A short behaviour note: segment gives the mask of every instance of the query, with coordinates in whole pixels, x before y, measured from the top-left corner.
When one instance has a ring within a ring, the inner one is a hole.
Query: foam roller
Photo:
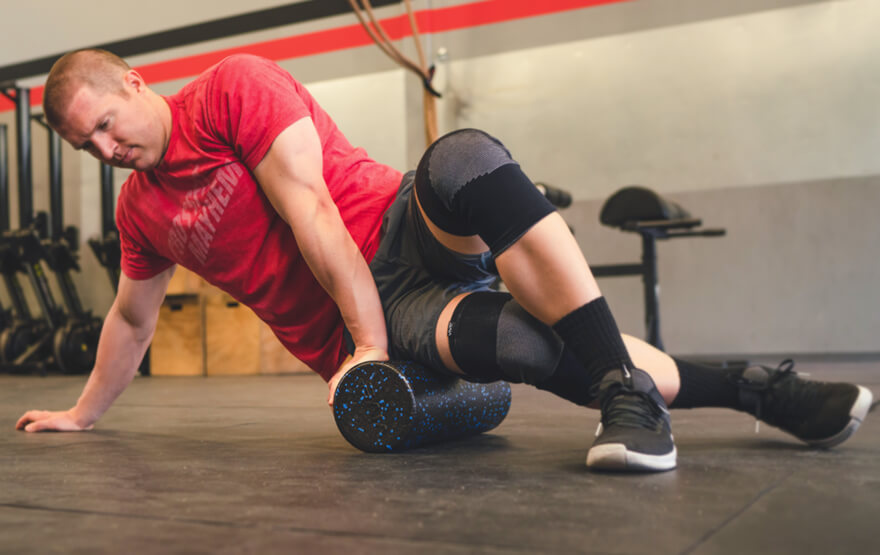
[[[506,381],[483,384],[469,382],[435,372],[412,362],[367,362],[354,367],[343,376],[336,389],[333,408],[334,418],[341,433],[353,446],[367,452],[394,452],[486,432],[498,426],[508,414],[512,392]]]

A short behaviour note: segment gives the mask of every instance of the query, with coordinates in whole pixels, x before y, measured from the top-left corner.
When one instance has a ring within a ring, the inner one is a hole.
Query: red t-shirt
[[[402,176],[398,171],[371,160],[363,149],[352,146],[304,87],[273,62],[253,56],[236,54],[218,63],[174,95],[166,98],[172,112],[172,128],[168,148],[161,164],[152,171],[132,173],[121,190],[117,206],[117,220],[122,246],[122,269],[131,280],[149,279],[175,263],[190,269],[252,309],[269,325],[289,351],[328,381],[345,355],[342,346],[342,319],[334,303],[313,276],[301,255],[290,228],[273,208],[252,174],[280,132],[305,116],[312,118],[323,146],[323,176],[346,227],[368,262],[378,247],[382,216],[393,200]]]

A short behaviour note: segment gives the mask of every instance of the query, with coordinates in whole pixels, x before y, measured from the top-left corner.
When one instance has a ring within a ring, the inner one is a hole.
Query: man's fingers
[[[83,429],[65,412],[37,411],[32,410],[24,414],[18,421],[16,425],[16,429],[28,432],[55,431],[78,431]],[[89,426],[86,430],[93,427]]]
[[[370,361],[383,361],[389,359],[386,351],[379,349],[369,349],[356,356],[348,355],[336,373],[328,383],[329,391],[327,402],[332,408],[336,390],[338,384],[347,372],[359,364]]]
[[[37,410],[27,411],[16,423],[16,430],[23,430],[27,424],[35,421],[41,417],[47,411]]]
[[[46,420],[42,420],[40,421],[36,421],[32,422],[23,428],[27,432],[37,432],[49,429],[49,427]]]
[[[336,389],[340,378],[336,377],[331,379],[328,385],[329,389],[328,398],[327,400],[328,406],[333,406],[333,403]]]

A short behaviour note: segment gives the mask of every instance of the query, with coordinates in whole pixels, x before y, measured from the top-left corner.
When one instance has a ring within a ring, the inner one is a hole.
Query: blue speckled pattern
[[[488,431],[499,425],[508,414],[511,398],[510,386],[505,382],[482,384],[469,382],[433,372],[415,363],[395,361],[365,363],[352,368],[339,382],[334,399],[334,418],[341,433],[354,447],[369,452],[393,452]]]

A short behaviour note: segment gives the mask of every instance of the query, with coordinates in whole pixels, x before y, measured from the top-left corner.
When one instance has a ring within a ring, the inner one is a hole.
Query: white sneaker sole
[[[870,390],[862,386],[857,386],[859,389],[859,394],[850,411],[850,421],[842,431],[828,438],[817,440],[809,440],[805,442],[812,446],[823,448],[830,448],[842,443],[852,436],[865,418],[869,411],[873,401],[873,396]]]
[[[587,454],[586,464],[590,469],[619,471],[642,472],[658,472],[671,470],[676,467],[677,451],[675,446],[670,453],[663,455],[651,455],[630,451],[622,444],[605,444],[591,447]]]

